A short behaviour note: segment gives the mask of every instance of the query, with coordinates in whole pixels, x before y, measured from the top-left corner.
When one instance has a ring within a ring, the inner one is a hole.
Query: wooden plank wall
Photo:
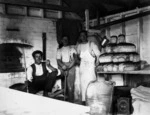
[[[146,61],[150,64],[150,38],[150,32],[149,34],[150,26],[150,15],[148,15],[140,18],[128,21],[120,24],[114,25],[110,27],[110,30],[106,30],[111,32],[107,32],[106,35],[109,36],[113,35],[117,35],[121,33],[125,33],[126,37],[126,41],[132,43],[136,45],[136,49],[139,54],[140,54],[141,60],[145,60]],[[136,87],[138,83],[145,82],[149,82],[150,80],[150,76],[148,75],[126,75],[123,77],[120,74],[120,79],[121,77],[124,78],[124,83],[122,84],[127,85],[132,87]],[[121,83],[121,79],[120,82],[118,81],[117,76],[114,75],[112,78],[112,80],[116,80],[114,81]],[[124,17],[138,13],[139,12],[135,12],[122,16]],[[117,18],[112,16],[111,19],[113,20],[119,19],[119,17]],[[110,35],[109,34],[107,35],[107,33],[110,33]]]
[[[150,27],[150,15],[148,15],[146,16],[128,21],[120,23],[115,25],[109,26],[107,28],[103,28],[106,29],[106,33],[105,33],[108,38],[113,35],[117,35],[117,36],[122,33],[126,35],[126,41],[132,43],[136,45],[136,49],[139,54],[140,54],[141,60],[145,60],[146,61],[150,64],[150,31],[149,33]],[[148,75],[126,75],[125,80],[124,78],[124,83],[122,83],[123,79],[123,75],[119,74],[118,75],[114,75],[113,74],[112,79],[117,82],[118,85],[122,84],[126,85],[130,85],[131,86],[136,87],[136,84],[140,82],[146,81],[150,81],[150,76]],[[141,13],[150,10],[150,7],[146,7],[139,9],[135,9],[131,11],[125,12],[120,13],[112,15],[106,17],[102,17],[100,20],[100,24],[102,21],[102,19],[105,19],[105,23],[106,23],[120,19],[126,17],[131,16],[135,14]],[[90,27],[92,27],[96,26],[96,19],[92,20],[90,20]],[[122,81],[121,79],[122,77]]]

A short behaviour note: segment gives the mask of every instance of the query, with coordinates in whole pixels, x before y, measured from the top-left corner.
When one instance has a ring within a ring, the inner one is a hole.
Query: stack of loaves
[[[104,53],[100,56],[99,60],[100,62],[100,66],[98,68],[99,71],[110,72],[117,72],[137,70],[139,69],[140,57],[138,53],[136,51],[136,46],[134,44],[130,43],[126,43],[125,39],[125,35],[121,34],[117,37],[118,36],[111,36],[110,41],[110,42],[104,49]]]

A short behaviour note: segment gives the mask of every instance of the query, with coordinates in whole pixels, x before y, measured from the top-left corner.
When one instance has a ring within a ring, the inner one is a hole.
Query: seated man
[[[43,54],[41,51],[37,50],[33,52],[32,55],[34,59],[35,63],[30,66],[27,70],[27,74],[28,86],[29,93],[33,93],[34,94],[41,90],[45,91],[43,93],[44,96],[48,97],[48,92],[51,92],[54,85],[56,81],[56,79],[58,72],[56,68],[55,68],[51,65],[49,60],[46,60],[46,62],[42,62],[42,58]]]

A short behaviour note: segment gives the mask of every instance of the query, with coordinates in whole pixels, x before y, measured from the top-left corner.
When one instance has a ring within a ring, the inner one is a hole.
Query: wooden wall
[[[126,41],[132,43],[136,45],[136,50],[140,55],[141,60],[145,60],[146,61],[150,64],[150,31],[149,33],[150,27],[150,15],[149,15],[142,17],[124,22],[104,28],[102,28],[106,30],[105,35],[109,38],[113,35],[117,35],[117,36],[122,33],[126,35]],[[112,76],[112,80],[116,81],[119,86],[121,84],[128,85],[135,87],[137,83],[139,83],[145,81],[150,81],[150,75],[126,75],[123,79],[123,75],[120,74]],[[144,8],[132,10],[127,12],[124,12],[112,15],[106,17],[102,17],[100,20],[100,24],[103,24],[105,19],[105,23],[113,21],[126,17],[130,16],[147,11],[150,11],[150,7],[144,7]],[[96,26],[97,22],[95,21],[97,21],[95,18],[94,20],[90,20],[90,26],[92,27]],[[124,83],[122,83],[123,81],[124,79]]]
[[[140,53],[141,59],[142,60],[146,60],[149,64],[150,62],[150,53],[147,52],[150,52],[150,41],[149,37],[150,37],[149,31],[150,25],[150,15],[149,15],[142,17],[128,21],[120,23],[115,25],[109,26],[105,28],[102,28],[106,30],[106,35],[108,38],[112,35],[118,35],[122,33],[126,35],[126,38],[127,42],[130,42],[135,44],[137,48],[137,52]],[[100,24],[102,24],[113,21],[126,17],[130,16],[147,11],[150,11],[150,7],[145,7],[138,9],[138,8],[133,10],[116,14],[105,17],[100,18]],[[94,20],[90,20],[90,27],[92,27],[96,26],[97,22],[97,19],[92,19]]]

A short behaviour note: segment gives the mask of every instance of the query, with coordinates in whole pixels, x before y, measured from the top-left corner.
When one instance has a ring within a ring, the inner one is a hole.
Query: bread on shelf
[[[113,54],[109,54],[105,53],[106,54],[102,54],[99,58],[99,62],[102,63],[112,62],[112,60]]]
[[[100,54],[99,61],[101,63],[115,62],[113,63],[121,62],[125,62],[129,61],[134,62],[139,62],[140,60],[140,55],[138,53],[134,52],[123,52],[119,53],[105,53],[101,55]]]
[[[125,43],[126,41],[125,35],[124,34],[120,34],[119,36],[118,34],[118,38],[117,43]]]
[[[139,65],[140,60],[140,56],[136,51],[136,46],[132,43],[126,43],[125,35],[123,34],[118,35],[120,36],[111,36],[109,44],[106,45],[104,49],[104,51],[102,55],[101,54],[99,58],[100,66],[98,68],[99,71],[108,72],[119,72],[128,71],[132,71],[140,69],[140,63]]]
[[[114,48],[113,46],[113,52],[117,53],[122,52],[136,52],[136,46],[134,44],[130,43],[121,43],[117,44]]]
[[[108,72],[117,72],[130,71],[139,70],[140,68],[140,62],[132,62],[128,61],[130,62],[126,62],[112,63],[104,63],[99,65],[97,69],[97,71]]]

